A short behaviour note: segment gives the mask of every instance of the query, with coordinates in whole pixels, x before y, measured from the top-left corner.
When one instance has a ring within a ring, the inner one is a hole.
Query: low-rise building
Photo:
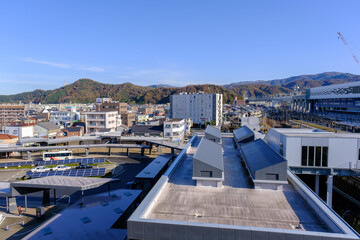
[[[114,101],[109,101],[111,102],[105,102],[96,105],[96,111],[101,112],[99,111],[103,112],[114,111],[118,111],[119,114],[123,114],[127,113],[127,108],[128,104],[126,103],[122,103]]]
[[[0,145],[3,145],[16,144],[16,143],[18,140],[18,136],[11,135],[7,134],[0,134]]]
[[[82,127],[70,127],[68,128],[64,131],[67,137],[68,135],[68,137],[75,136],[83,136],[84,134],[84,128]]]
[[[166,137],[170,139],[171,141],[176,142],[180,142],[184,140],[184,137],[186,133],[186,120],[184,119],[169,119],[164,122],[164,130],[163,128],[164,133],[164,137]]]
[[[126,127],[132,127],[134,125],[135,121],[135,113],[124,113],[126,114],[121,114],[122,125]]]
[[[339,133],[327,132],[315,129],[302,129],[272,128],[267,134],[264,139],[270,146],[287,160],[290,167],[303,167],[326,168],[359,168],[360,164],[359,154],[360,152],[360,134],[348,133]]]
[[[147,114],[139,114],[137,115],[136,116],[136,123],[139,123],[152,120],[152,118]]]
[[[79,120],[80,118],[80,113],[71,111],[54,111],[50,113],[50,122],[53,122],[55,125],[67,127],[67,126],[71,126],[72,123]]]
[[[2,129],[2,133],[7,134],[13,135],[18,137],[20,139],[29,137],[29,138],[34,136],[34,126],[30,125],[28,126],[3,126]]]
[[[51,122],[42,122],[35,125],[34,130],[35,133],[40,137],[44,137],[53,138],[57,136],[60,132],[60,127]]]
[[[142,107],[139,107],[138,111],[139,113],[144,115],[149,114],[153,114],[154,110],[154,108],[145,106],[140,106]]]
[[[111,131],[115,131],[121,124],[121,119],[119,116],[117,111],[112,111],[108,112],[87,112],[86,115],[86,132],[89,133],[96,132]]]
[[[37,123],[35,118],[31,117],[27,118],[28,117],[21,117],[23,118],[19,118],[15,120],[11,123],[11,125],[16,126],[21,126],[32,125],[36,125],[36,123]]]
[[[157,137],[162,137],[163,135],[163,126],[161,125],[156,126],[152,125],[134,125],[131,130],[131,135],[136,136],[143,136],[150,137],[148,136]]]

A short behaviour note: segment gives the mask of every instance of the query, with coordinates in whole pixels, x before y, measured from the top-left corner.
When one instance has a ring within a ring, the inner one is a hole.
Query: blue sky
[[[336,71],[360,74],[360,69],[345,46],[337,37],[337,31],[341,32],[349,43],[354,53],[360,58],[360,20],[358,12],[360,8],[360,1],[356,0],[323,1],[317,0],[291,1],[287,0],[221,1],[166,0],[162,1],[135,0],[127,1],[98,1],[84,0],[72,1],[25,0],[21,1],[0,1],[0,94],[11,94],[38,89],[54,89],[73,82],[80,78],[88,78],[105,83],[117,83],[130,82],[137,85],[166,84],[178,86],[207,83],[222,84],[241,81],[269,80],[304,74],[313,74],[329,71]]]

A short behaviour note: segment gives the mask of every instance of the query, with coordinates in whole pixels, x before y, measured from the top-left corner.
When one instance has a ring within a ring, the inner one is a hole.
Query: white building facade
[[[30,125],[31,126],[3,126],[2,129],[2,133],[11,135],[16,136],[18,136],[19,139],[30,137],[34,137],[34,126]]]
[[[190,94],[186,93],[182,93],[178,95],[170,95],[170,118],[179,118],[186,119],[190,118],[196,124],[200,124],[204,125],[206,121],[207,122],[214,121],[216,126],[221,126],[222,122],[223,108],[223,94],[215,94],[193,93]]]
[[[86,132],[89,133],[93,132],[110,131],[117,130],[118,128],[121,124],[121,118],[117,111],[112,111],[110,112],[87,112],[85,116],[86,122]]]
[[[81,120],[80,119],[80,113],[72,111],[54,111],[50,113],[50,122],[52,122],[57,125],[60,126],[68,127],[69,126],[75,121]]]
[[[312,129],[280,129],[272,128],[267,134],[264,139],[270,146],[287,160],[289,167],[304,167],[327,168],[339,168],[350,169],[359,168],[360,164],[360,134],[338,133],[325,132]]]
[[[176,142],[182,142],[184,139],[185,134],[186,130],[186,120],[184,119],[169,119],[171,120],[166,120],[164,123],[164,137],[169,138],[171,141]]]

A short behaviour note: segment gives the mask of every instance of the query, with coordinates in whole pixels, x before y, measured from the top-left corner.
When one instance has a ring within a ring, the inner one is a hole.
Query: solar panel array
[[[105,159],[86,158],[80,158],[78,159],[58,160],[56,160],[42,161],[38,162],[38,166],[52,165],[65,164],[71,164],[78,163],[85,164],[89,164],[104,163]]]
[[[36,166],[57,165],[62,164],[60,165],[67,164],[73,164],[78,163],[85,164],[89,164],[104,163],[105,161],[105,159],[85,158],[79,158],[77,159],[59,160],[39,161],[32,161],[14,162],[4,163],[0,163],[0,167],[9,167],[28,166]]]
[[[85,177],[100,176],[104,176],[105,174],[106,168],[99,168],[91,169],[93,168],[89,168],[87,169],[73,169],[62,171],[54,171],[40,172],[36,172],[34,173],[30,171],[26,173],[26,176],[34,178],[38,178],[50,176],[60,176],[79,177]]]

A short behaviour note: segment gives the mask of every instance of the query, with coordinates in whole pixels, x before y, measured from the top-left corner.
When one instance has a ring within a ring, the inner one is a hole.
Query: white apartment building
[[[50,112],[50,121],[58,126],[62,126],[66,127],[71,125],[74,121],[76,121],[80,120],[80,113],[72,111],[54,111]]]
[[[216,126],[221,126],[222,122],[223,102],[223,94],[215,94],[193,93],[190,94],[186,93],[182,93],[178,95],[170,95],[170,118],[177,118],[186,119],[190,118],[195,124],[205,124],[205,122],[214,121]]]
[[[112,111],[110,112],[87,112],[85,116],[86,122],[86,132],[88,133],[95,132],[99,132],[115,130],[121,125],[121,120],[120,116],[117,111]]]
[[[171,120],[166,120],[164,123],[164,137],[169,138],[170,138],[171,141],[176,142],[182,142],[184,139],[185,134],[186,130],[186,120],[184,119],[169,119]]]
[[[28,126],[3,126],[2,129],[2,133],[11,135],[16,136],[18,136],[19,139],[30,137],[34,137],[34,126],[30,125]]]

